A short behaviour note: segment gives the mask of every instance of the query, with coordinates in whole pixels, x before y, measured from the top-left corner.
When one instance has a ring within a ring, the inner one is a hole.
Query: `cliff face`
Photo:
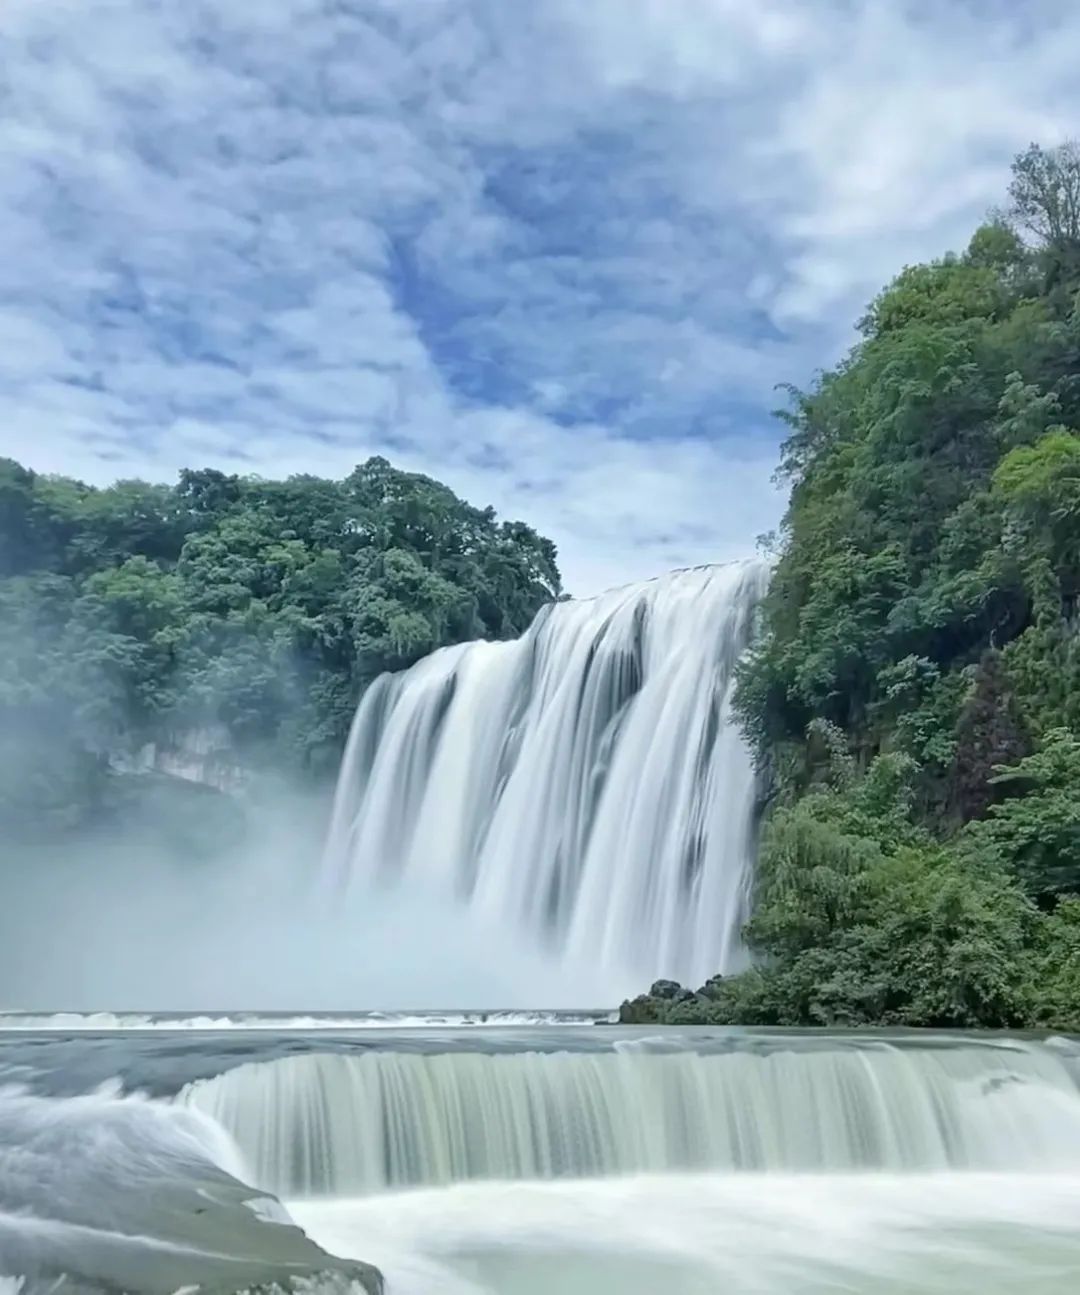
[[[204,786],[228,795],[242,795],[251,785],[253,772],[238,759],[228,731],[221,725],[208,725],[179,732],[159,741],[145,744],[134,755],[118,752],[110,754],[109,766],[114,773],[125,775],[159,774]]]

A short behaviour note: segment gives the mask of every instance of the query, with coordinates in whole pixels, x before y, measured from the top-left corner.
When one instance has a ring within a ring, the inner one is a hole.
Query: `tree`
[[[1080,146],[1074,141],[1069,141],[1046,150],[1036,142],[1016,158],[1012,167],[1012,179],[1008,191],[1010,200],[1009,217],[1042,245],[1061,250],[1080,245]]]
[[[1080,437],[1063,427],[1054,427],[1033,444],[1015,447],[1002,459],[995,472],[992,485],[1006,508],[1006,520],[1009,531],[1005,541],[1019,557],[1038,620],[1051,620],[1073,611],[1080,596]]]
[[[1062,894],[1080,893],[1080,746],[1080,739],[1066,729],[1054,729],[1044,736],[1040,749],[1011,766],[999,766],[990,782],[1012,793],[1008,799],[991,807],[986,820],[969,828],[969,839],[975,849],[991,852],[1020,878],[1030,894],[1041,901]]]
[[[34,474],[10,459],[0,459],[0,577],[20,575],[37,566],[43,557],[33,511],[34,505],[33,494]]]

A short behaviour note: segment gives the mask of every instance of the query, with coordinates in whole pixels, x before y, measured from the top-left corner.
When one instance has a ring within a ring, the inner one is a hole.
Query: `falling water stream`
[[[714,972],[735,970],[744,960],[738,932],[745,921],[752,855],[753,773],[749,754],[730,713],[734,664],[748,641],[753,611],[768,572],[762,563],[688,569],[589,599],[545,608],[527,634],[512,642],[477,642],[438,651],[403,674],[383,677],[368,690],[357,712],[341,770],[327,857],[334,874],[357,883],[402,878],[452,893],[495,924],[516,928],[563,951],[566,957],[621,970],[627,987],[662,975],[699,982]]]
[[[640,1045],[585,1052],[314,1053],[241,1066],[186,1088],[185,1101],[233,1134],[258,1187],[284,1195],[351,1196],[410,1186],[432,1186],[475,1179],[548,1179],[702,1170],[800,1172],[1080,1168],[1080,1092],[1064,1058],[1051,1049],[1027,1045],[899,1047],[886,1041],[855,1045],[839,1037],[826,1049],[796,1038],[772,1048],[703,1053],[687,1048],[658,1052]]]

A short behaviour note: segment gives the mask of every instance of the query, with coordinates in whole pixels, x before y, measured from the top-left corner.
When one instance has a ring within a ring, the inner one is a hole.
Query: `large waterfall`
[[[343,877],[412,878],[425,887],[453,892],[480,913],[553,945],[568,957],[610,968],[634,984],[662,975],[692,981],[740,966],[752,844],[753,772],[745,746],[729,715],[733,666],[748,640],[752,611],[767,578],[763,563],[689,569],[590,599],[546,607],[526,634],[514,642],[476,642],[436,652],[403,674],[382,677],[367,691],[358,710],[342,766],[328,848],[329,863]]]
[[[259,1187],[290,1195],[354,1195],[409,1185],[432,1185],[471,1179],[546,1179],[664,1171],[1015,1170],[1080,1167],[1080,1099],[1072,1055],[1037,1044],[939,1041],[909,1047],[881,1040],[857,1043],[841,1038],[749,1043],[716,1054],[680,1051],[651,1052],[629,1041],[595,1052],[316,1053],[239,1066],[218,1077],[189,1085],[183,1099],[218,1120],[234,1136]]]

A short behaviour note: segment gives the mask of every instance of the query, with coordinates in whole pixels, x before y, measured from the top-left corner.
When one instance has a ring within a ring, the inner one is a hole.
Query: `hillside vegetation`
[[[668,985],[624,1008],[624,1018],[768,1023],[1080,1028],[1080,149],[1068,144],[1052,151],[1033,146],[1015,161],[1008,208],[977,230],[965,252],[906,269],[871,303],[850,354],[806,391],[792,391],[781,470],[791,490],[756,648],[740,673],[737,708],[760,761],[768,802],[748,938],[758,964],[743,976],[711,982],[695,995]]]
[[[554,546],[523,524],[497,521],[491,509],[471,508],[441,484],[373,457],[340,482],[304,476],[273,482],[207,470],[182,472],[175,487],[127,480],[101,490],[64,477],[38,475],[9,460],[0,460],[0,840],[51,838],[109,816],[202,817],[209,813],[207,800],[174,802],[175,778],[117,776],[147,745],[166,750],[209,731],[242,764],[311,780],[335,771],[356,701],[365,684],[381,671],[405,667],[440,645],[477,637],[516,637],[560,588]]]

